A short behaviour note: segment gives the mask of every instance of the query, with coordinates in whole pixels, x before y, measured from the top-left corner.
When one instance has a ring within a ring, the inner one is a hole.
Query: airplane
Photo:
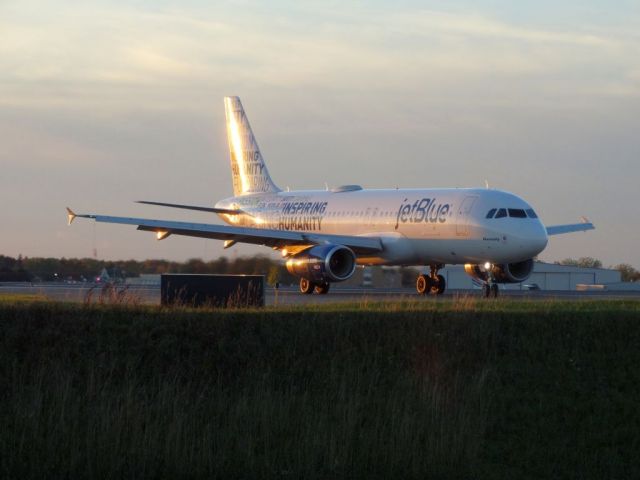
[[[482,284],[483,295],[497,297],[500,283],[521,283],[529,277],[533,269],[533,259],[546,248],[549,236],[595,229],[594,225],[585,218],[579,223],[545,227],[531,205],[517,195],[504,191],[485,188],[393,189],[365,189],[358,185],[346,185],[324,190],[284,191],[273,183],[239,97],[224,97],[234,196],[218,201],[213,207],[146,201],[137,203],[217,214],[227,225],[121,217],[92,214],[77,214],[67,207],[68,225],[76,218],[86,218],[101,222],[134,225],[140,230],[155,232],[158,240],[177,235],[223,240],[225,249],[239,242],[267,246],[281,252],[289,272],[299,278],[299,289],[302,294],[327,294],[332,283],[348,280],[354,273],[357,265],[429,266],[430,274],[421,273],[416,280],[416,293],[440,295],[446,291],[446,279],[438,272],[447,264],[464,264],[465,272]]]

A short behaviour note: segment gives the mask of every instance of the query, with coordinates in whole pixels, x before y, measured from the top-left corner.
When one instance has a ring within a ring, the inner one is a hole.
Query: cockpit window
[[[529,218],[538,218],[538,217],[534,210],[532,209],[527,209],[526,212]]]
[[[526,218],[527,216],[524,210],[522,209],[513,209],[509,208],[508,211],[509,217],[520,218]]]
[[[495,208],[493,208],[487,213],[486,218],[488,219],[493,218],[494,215],[497,209]]]
[[[496,220],[498,218],[502,218],[507,216],[507,212],[506,209],[502,208],[500,208],[497,212],[495,216]]]

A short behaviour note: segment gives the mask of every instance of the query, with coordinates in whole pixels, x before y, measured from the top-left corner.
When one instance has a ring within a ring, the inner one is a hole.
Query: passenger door
[[[478,197],[479,196],[466,196],[463,201],[460,205],[457,212],[456,225],[456,236],[469,236],[469,225],[470,215],[472,208]]]

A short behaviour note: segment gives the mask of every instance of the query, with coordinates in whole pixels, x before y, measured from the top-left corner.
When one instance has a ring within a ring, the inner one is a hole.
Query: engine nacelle
[[[484,268],[479,265],[475,264],[465,264],[464,267],[466,273],[473,278],[485,282],[487,282],[489,278],[488,272]]]
[[[491,275],[496,283],[519,283],[524,281],[531,275],[534,265],[533,259],[529,259],[520,262],[516,262],[507,264],[493,265],[491,269]],[[465,272],[472,277],[485,282],[489,280],[489,273],[481,265],[465,264]]]
[[[287,269],[292,275],[305,278],[313,282],[318,283],[337,282],[346,280],[352,276],[355,271],[356,265],[356,257],[352,250],[345,246],[328,244],[314,246],[299,253],[287,260],[286,265]]]
[[[494,276],[494,280],[499,283],[519,283],[527,280],[533,271],[534,263],[532,259],[529,259],[524,261],[494,266],[492,272]]]

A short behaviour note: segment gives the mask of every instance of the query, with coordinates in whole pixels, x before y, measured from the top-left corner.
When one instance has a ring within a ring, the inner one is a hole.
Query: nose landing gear
[[[418,294],[423,295],[430,294],[441,295],[445,292],[446,286],[446,281],[443,275],[438,274],[438,270],[445,265],[439,264],[430,265],[430,275],[420,274],[418,277],[416,283],[416,289]]]
[[[497,283],[492,282],[490,283],[488,282],[483,284],[482,289],[483,296],[486,298],[491,298],[489,297],[497,298],[499,294],[499,288]]]

